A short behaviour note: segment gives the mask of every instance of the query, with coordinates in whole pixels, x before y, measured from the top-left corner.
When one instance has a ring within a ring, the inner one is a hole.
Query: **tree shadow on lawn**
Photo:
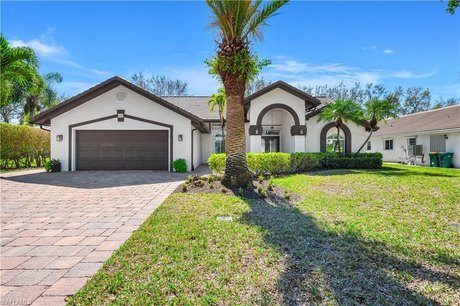
[[[368,174],[375,174],[390,177],[414,176],[445,177],[460,177],[460,172],[453,174],[432,172],[432,170],[428,170],[431,168],[424,169],[416,168],[417,171],[413,171],[409,169],[390,168],[385,166],[379,169],[338,169],[322,170],[315,172],[305,173],[310,175],[319,176],[342,175],[365,173]],[[451,170],[453,169],[446,168],[446,170]],[[437,168],[441,170],[443,169]]]
[[[340,235],[336,233],[329,233],[320,228],[314,218],[301,212],[298,208],[290,205],[274,204],[261,200],[246,200],[252,209],[242,217],[243,222],[260,227],[267,231],[265,235],[265,241],[278,249],[286,258],[286,268],[278,282],[278,288],[283,293],[283,305],[300,305],[321,303],[327,300],[334,300],[340,305],[358,304],[373,305],[406,305],[410,304],[433,305],[440,305],[437,301],[424,296],[409,288],[389,273],[398,272],[405,275],[412,275],[421,281],[439,282],[457,290],[460,290],[460,279],[454,276],[439,272],[397,258],[391,254],[399,252],[379,242],[369,242],[361,239],[352,234]]]

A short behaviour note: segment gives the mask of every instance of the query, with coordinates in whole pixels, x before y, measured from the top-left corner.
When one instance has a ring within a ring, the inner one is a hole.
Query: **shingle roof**
[[[391,119],[386,122],[379,122],[380,129],[373,135],[378,136],[383,136],[413,133],[460,128],[460,105],[452,106],[418,113],[402,116],[398,118]]]
[[[192,113],[203,120],[207,121],[210,120],[219,120],[219,115],[217,107],[214,110],[214,112],[211,111],[207,103],[210,97],[208,96],[163,96],[162,98],[167,101],[184,110]]]

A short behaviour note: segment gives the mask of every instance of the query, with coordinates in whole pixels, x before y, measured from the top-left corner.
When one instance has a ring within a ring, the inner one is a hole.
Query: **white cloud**
[[[110,72],[102,70],[94,69],[90,69],[90,73],[91,72],[97,75],[106,76],[111,74]]]
[[[398,78],[403,79],[418,79],[427,78],[432,76],[436,74],[437,72],[436,70],[430,71],[432,72],[419,73],[415,73],[410,71],[404,70],[399,70],[401,71],[396,71],[389,73],[388,77]]]
[[[47,60],[51,62],[72,68],[81,70],[86,72],[85,73],[89,72],[97,76],[106,76],[111,74],[110,72],[98,69],[92,68],[87,68],[80,64],[70,58],[69,53],[64,47],[57,44],[54,38],[51,34],[52,30],[40,36],[40,38],[35,38],[28,41],[20,40],[10,40],[11,45],[15,47],[24,46],[32,48],[36,52],[39,57]]]
[[[188,85],[188,93],[191,95],[209,95],[215,92],[219,86],[219,81],[212,76],[208,73],[208,69],[203,63],[203,66],[189,67],[168,67],[160,71],[154,72],[156,73],[165,75],[171,78],[173,78],[187,81]]]
[[[10,41],[11,45],[15,47],[24,46],[29,47],[33,49],[37,52],[38,55],[46,57],[55,56],[62,56],[66,54],[66,50],[62,47],[54,44],[52,43],[46,43],[41,41],[37,39],[33,39],[31,40],[26,42],[22,40],[14,40]]]
[[[96,84],[84,82],[68,82],[64,81],[61,83],[56,85],[57,89],[61,92],[65,93],[66,95],[73,96],[79,94],[88,89],[94,86]]]
[[[406,70],[396,70],[396,71],[381,69],[372,69],[368,70],[353,66],[348,66],[342,63],[334,63],[316,64],[298,61],[292,58],[279,56],[274,59],[273,64],[266,68],[262,76],[272,81],[283,80],[294,85],[300,84],[310,86],[323,85],[327,84],[331,85],[335,85],[342,82],[346,85],[350,86],[357,82],[364,83],[378,83],[385,79],[419,79],[431,77],[438,72],[434,71],[418,73]]]
[[[386,49],[382,52],[385,54],[393,54],[394,52],[394,51],[390,49]]]

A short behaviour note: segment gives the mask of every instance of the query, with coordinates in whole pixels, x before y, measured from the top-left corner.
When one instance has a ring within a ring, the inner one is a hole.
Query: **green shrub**
[[[344,156],[338,156],[332,153],[333,154],[327,154],[323,160],[322,164],[323,168],[334,169],[374,169],[382,167],[382,161],[383,155],[380,153],[369,153],[351,154],[347,154]]]
[[[16,125],[4,123],[0,123],[0,138],[1,166],[4,168],[8,168],[12,165],[17,168],[22,167],[30,167],[35,160],[36,166],[41,167],[46,159],[49,158],[50,146],[50,133],[41,129],[23,125]]]
[[[248,169],[257,175],[267,176],[274,174],[295,173],[323,169],[373,169],[381,167],[383,155],[379,153],[340,154],[336,153],[283,153],[280,152],[276,153],[247,153]],[[225,169],[225,154],[212,154],[208,161],[210,169],[214,173],[222,174]]]
[[[320,169],[325,155],[324,153],[317,153],[302,152],[298,153],[292,153],[290,157],[291,157],[291,172],[295,173],[298,172],[302,172]]]
[[[267,193],[265,189],[260,185],[257,188],[257,190],[260,196],[264,198],[267,196]]]
[[[60,159],[53,159],[45,162],[44,167],[47,172],[60,172],[61,170],[61,162],[58,160]]]
[[[213,154],[209,157],[208,162],[209,167],[211,170],[213,174],[220,175],[224,173],[225,167],[225,156],[227,156],[223,153],[221,154]]]
[[[284,190],[284,197],[288,202],[290,200],[291,196],[292,195],[288,192],[290,191]]]
[[[273,187],[274,183],[273,182],[273,178],[271,177],[268,183],[267,189],[270,191],[273,191]]]
[[[249,170],[258,175],[260,174],[268,176],[274,174],[289,173],[291,166],[290,157],[290,153],[274,152],[270,153],[247,153],[247,161]]]
[[[173,168],[176,172],[182,173],[187,172],[187,165],[185,159],[180,159],[182,158],[174,160],[172,164]]]

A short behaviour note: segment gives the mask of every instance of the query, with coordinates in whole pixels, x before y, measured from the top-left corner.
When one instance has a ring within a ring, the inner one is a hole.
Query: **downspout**
[[[46,130],[44,131],[50,132],[50,129],[44,128],[44,125],[40,124],[40,129],[42,130]]]
[[[194,171],[195,170],[194,165],[194,161],[193,163],[194,157],[194,153],[193,155],[194,147],[194,140],[193,135],[194,131],[198,130],[195,127],[193,130],[192,128],[191,135],[191,171]]]

